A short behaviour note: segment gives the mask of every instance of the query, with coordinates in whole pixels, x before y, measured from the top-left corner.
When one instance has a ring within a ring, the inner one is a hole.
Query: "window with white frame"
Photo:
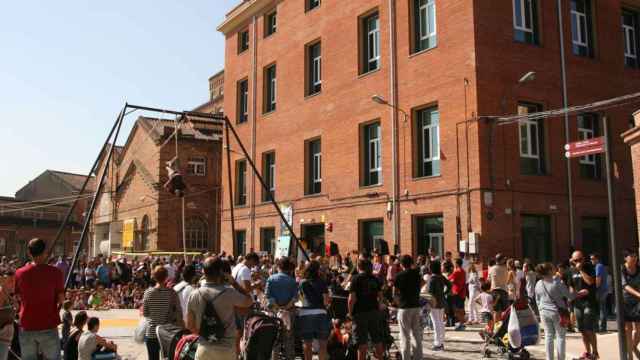
[[[363,56],[364,56],[361,69],[361,73],[365,73],[379,69],[380,65],[380,21],[378,12],[376,12],[363,18],[361,26],[361,32],[363,36],[362,43]]]
[[[533,44],[538,44],[539,38],[538,31],[538,7],[537,0],[513,0],[513,11],[514,33],[514,37],[516,41]]]
[[[187,164],[188,166],[187,171],[188,175],[203,176],[207,175],[206,174],[206,158],[202,157],[190,157]]]
[[[267,14],[264,19],[265,23],[265,37],[267,37],[277,32],[277,13],[275,10],[270,13]]]
[[[624,39],[624,51],[625,65],[631,67],[638,67],[637,51],[638,47],[637,31],[638,21],[638,12],[624,9],[622,15],[622,26]]]
[[[546,173],[544,144],[544,129],[542,120],[532,119],[524,119],[519,122],[519,140],[521,173],[524,175],[543,175]],[[541,106],[536,104],[518,104],[518,114],[526,114],[535,113],[541,111]]]
[[[578,121],[578,132],[579,140],[586,140],[598,137],[600,136],[600,132],[599,119],[597,114],[588,113],[578,115],[577,119]],[[601,157],[598,153],[584,156],[579,159],[580,173],[583,178],[595,180],[600,179],[601,171]]]
[[[237,114],[238,112],[237,119],[237,123],[245,123],[248,119],[248,80],[245,79],[238,82],[237,85],[237,100],[238,104],[237,109],[238,107]]]
[[[416,129],[415,133],[417,142],[416,146],[417,152],[416,160],[417,168],[417,177],[435,176],[440,175],[440,146],[439,113],[437,106],[432,108],[423,109],[416,111],[415,115]]]
[[[247,165],[246,160],[240,160],[236,162],[236,188],[235,199],[236,205],[241,206],[246,205],[247,199],[246,179]]]
[[[376,122],[363,126],[364,135],[363,133],[364,145],[364,177],[363,182],[365,186],[377,185],[382,183],[382,175],[381,132],[380,123]]]
[[[276,71],[276,65],[274,64],[267,67],[264,72],[265,89],[264,108],[265,113],[271,112],[276,110],[276,90],[277,86]]]
[[[413,52],[417,52],[435,47],[437,44],[437,32],[436,9],[436,4],[435,0],[413,0],[413,23],[414,41]]]
[[[306,8],[306,9],[304,10],[309,11],[316,8],[320,6],[320,4],[321,0],[305,0]]]
[[[249,30],[245,30],[238,33],[238,54],[242,53],[247,50],[248,50],[249,46]]]
[[[320,41],[315,43],[307,46],[307,62],[308,66],[307,95],[312,95],[320,92],[322,85],[322,66],[321,45]]]
[[[317,194],[322,192],[322,163],[321,140],[319,139],[307,141],[307,165],[306,163],[307,171],[307,185],[306,194]]]
[[[591,0],[571,0],[571,18],[573,51],[575,55],[589,57],[593,57],[593,37]]]
[[[269,201],[270,199],[269,194],[272,198],[275,197],[275,180],[276,173],[275,152],[269,152],[264,154],[263,155],[263,177],[268,187],[268,191],[263,190],[262,195],[263,201]]]

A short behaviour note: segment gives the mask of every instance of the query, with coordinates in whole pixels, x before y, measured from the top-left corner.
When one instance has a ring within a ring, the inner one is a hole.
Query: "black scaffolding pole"
[[[234,198],[232,182],[231,158],[230,153],[231,151],[229,133],[229,127],[226,121],[224,127],[226,144],[225,148],[226,152],[227,170],[228,184],[229,202],[230,214],[231,218],[232,240],[232,247],[235,251],[235,237],[236,231],[235,227],[234,204]]]
[[[70,269],[74,269],[78,260],[79,255],[84,243],[95,208],[96,204],[107,174],[109,165],[116,147],[116,143],[128,105],[126,104],[119,114],[115,124],[116,130],[107,158],[104,161],[104,167],[99,181],[96,185],[96,187],[91,204],[85,216],[83,227],[80,237],[78,246],[74,254]],[[71,279],[73,275],[73,271],[69,271],[65,283],[65,291],[68,287]],[[102,150],[96,160],[96,165],[102,154]],[[108,137],[107,142],[110,141]]]
[[[224,118],[225,123],[229,130],[233,133],[234,137],[255,174],[260,182],[263,189],[267,195],[267,200],[272,204],[291,235],[307,261],[310,260],[309,256],[300,242],[299,238],[295,234],[291,225],[285,217],[263,178],[255,165],[253,160],[247,151],[234,128],[226,115]]]

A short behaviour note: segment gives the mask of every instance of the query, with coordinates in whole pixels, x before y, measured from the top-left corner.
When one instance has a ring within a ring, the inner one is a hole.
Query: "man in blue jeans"
[[[40,352],[46,360],[60,360],[60,341],[58,331],[60,320],[58,310],[64,300],[64,291],[63,274],[59,269],[53,266],[47,265],[46,243],[42,239],[34,238],[28,244],[28,252],[33,261],[17,270],[15,292],[20,298],[21,305],[19,314],[20,326],[20,341],[22,360],[37,360]]]
[[[596,284],[597,290],[596,292],[599,304],[599,332],[607,332],[607,299],[609,287],[608,280],[608,273],[605,265],[600,262],[600,257],[598,253],[590,255],[590,259],[592,263],[595,267],[596,279]]]

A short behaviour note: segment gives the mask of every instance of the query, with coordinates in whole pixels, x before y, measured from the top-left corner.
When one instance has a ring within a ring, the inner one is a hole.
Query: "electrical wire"
[[[48,198],[38,200],[26,201],[19,201],[19,203],[15,204],[5,203],[7,204],[0,204],[0,206],[11,207],[18,207],[22,205],[26,205],[36,203],[45,203],[53,201],[72,199],[83,197],[87,195],[91,196],[94,192],[92,191],[90,192],[86,192],[82,193],[85,195],[69,195],[60,197]]]
[[[20,208],[10,208],[6,210],[0,208],[0,212],[3,214],[18,212],[29,210],[40,209],[44,208],[53,207],[70,203],[74,202],[78,199],[70,199],[72,200],[68,200],[57,202],[51,203],[44,205],[28,207]],[[88,195],[81,198],[82,199],[91,197],[93,195]]]
[[[525,120],[536,120],[554,117],[559,117],[566,114],[570,115],[574,115],[598,109],[606,109],[628,105],[635,103],[640,102],[640,92],[639,92],[626,95],[581,105],[564,108],[538,112],[534,113],[513,115],[509,116],[485,116],[485,118],[491,118],[497,120],[497,125],[506,125],[519,122]]]

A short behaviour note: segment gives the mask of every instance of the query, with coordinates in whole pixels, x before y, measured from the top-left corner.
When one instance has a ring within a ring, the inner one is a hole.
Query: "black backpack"
[[[205,302],[205,308],[202,317],[200,328],[200,337],[204,340],[211,343],[219,342],[221,340],[225,337],[226,328],[224,324],[221,320],[216,311],[214,305],[215,300],[227,290],[225,288],[210,300],[207,299],[203,293],[201,293],[202,298]]]

